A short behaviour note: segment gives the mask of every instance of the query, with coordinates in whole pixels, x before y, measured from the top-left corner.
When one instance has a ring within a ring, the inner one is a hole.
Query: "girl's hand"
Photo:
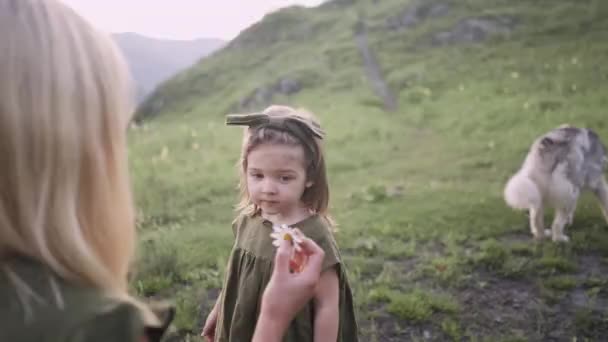
[[[217,313],[217,306],[215,306],[208,316],[202,330],[201,336],[205,338],[207,342],[213,342],[214,340],[216,328],[218,314]]]
[[[290,273],[290,259],[293,247],[289,241],[283,240],[276,252],[274,269],[270,280],[263,294],[261,313],[257,328],[254,337],[254,341],[274,341],[273,337],[281,337],[293,318],[302,307],[313,297],[315,289],[319,280],[323,261],[325,253],[316,243],[308,238],[304,238],[301,244],[302,252],[307,256],[307,261],[300,273]],[[270,332],[276,332],[276,336]]]

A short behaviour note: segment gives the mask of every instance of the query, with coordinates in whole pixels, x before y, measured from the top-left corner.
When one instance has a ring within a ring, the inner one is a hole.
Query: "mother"
[[[128,173],[126,132],[132,113],[130,102],[131,87],[125,63],[109,37],[99,32],[69,8],[55,0],[0,0],[0,341],[155,341],[162,335],[166,324],[145,305],[128,294],[128,275],[137,239],[134,224],[134,209]],[[323,252],[308,239],[304,244],[311,258],[306,272],[294,275],[288,272],[289,243],[285,243],[278,249],[276,273],[267,288],[254,341],[280,341],[282,332],[298,309],[308,300],[318,279]]]

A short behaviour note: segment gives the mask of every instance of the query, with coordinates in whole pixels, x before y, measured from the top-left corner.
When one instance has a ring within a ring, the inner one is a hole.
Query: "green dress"
[[[31,259],[17,257],[3,262],[13,276],[3,270],[0,273],[0,341],[23,342],[141,342],[144,336],[151,342],[156,342],[161,340],[173,316],[172,308],[166,307],[170,311],[157,312],[162,323],[154,325],[146,324],[138,308],[131,304],[108,298],[96,290],[67,283],[53,274],[47,267]],[[28,285],[32,292],[16,290],[14,276]]]
[[[221,295],[216,332],[216,342],[239,342],[250,341],[253,335],[260,309],[261,297],[272,273],[275,250],[270,235],[272,231],[272,223],[258,215],[253,216],[243,215],[235,221],[233,228],[236,239],[228,263],[227,272]],[[339,309],[339,330],[337,342],[358,342],[358,331],[351,290],[336,242],[326,221],[318,215],[314,215],[292,226],[297,227],[308,237],[315,241],[325,252],[323,270],[335,266],[339,277],[340,294]],[[314,305],[312,299],[298,314],[291,323],[284,337],[283,342],[314,342]]]

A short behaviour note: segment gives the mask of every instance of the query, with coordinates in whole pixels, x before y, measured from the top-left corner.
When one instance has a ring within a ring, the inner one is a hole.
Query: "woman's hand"
[[[300,273],[291,273],[289,265],[293,247],[289,241],[283,240],[276,253],[273,273],[262,297],[262,305],[253,342],[268,342],[281,341],[283,334],[298,311],[313,297],[315,289],[319,280],[325,253],[316,243],[308,238],[303,238],[301,245],[303,251],[308,257],[305,267]]]

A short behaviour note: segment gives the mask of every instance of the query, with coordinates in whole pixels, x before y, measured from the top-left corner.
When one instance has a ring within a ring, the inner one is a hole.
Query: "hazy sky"
[[[232,39],[242,30],[262,18],[264,14],[282,7],[298,4],[306,6],[316,6],[324,0],[62,0],[98,27],[108,32],[134,32],[154,37],[177,39],[212,38]]]

